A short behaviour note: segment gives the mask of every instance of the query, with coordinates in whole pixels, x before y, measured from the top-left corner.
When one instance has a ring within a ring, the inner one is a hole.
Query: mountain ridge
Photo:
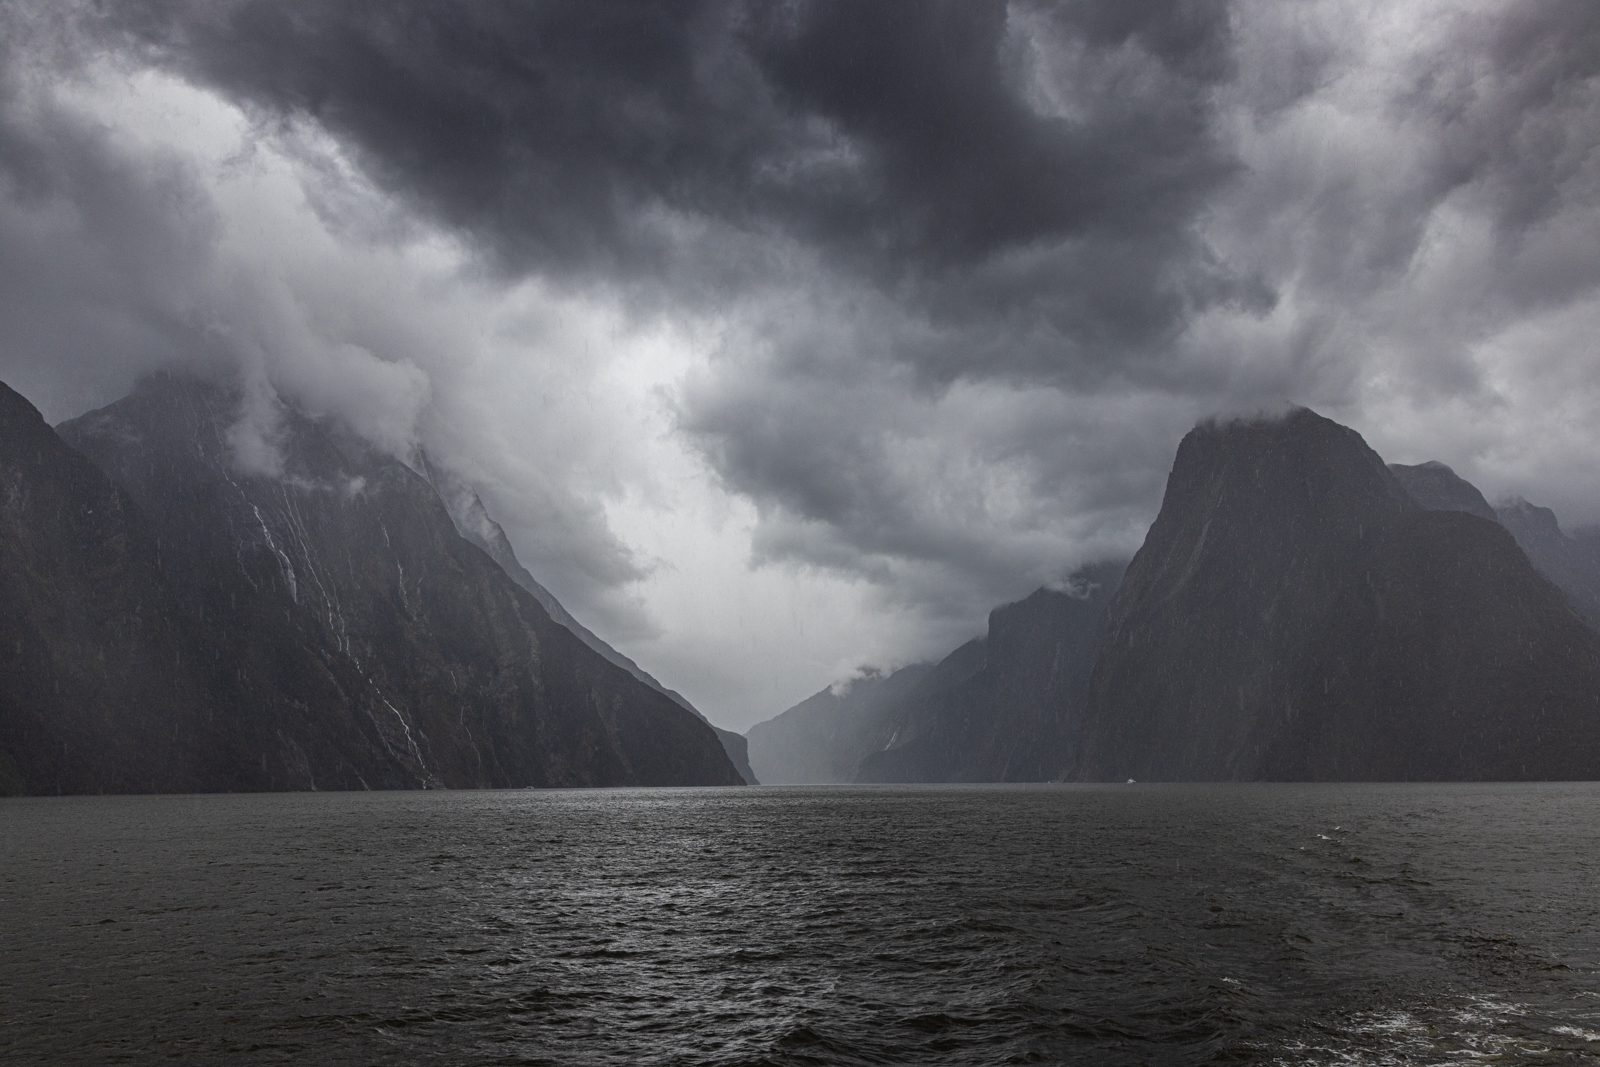
[[[206,710],[217,695],[196,672],[195,658],[210,651],[190,640],[181,606],[167,584],[156,534],[132,498],[86,458],[61,441],[30,402],[0,382],[0,598],[7,606],[0,614],[0,794],[156,792],[221,783],[203,756],[205,748],[223,744]]]
[[[579,622],[521,563],[503,528],[489,513],[477,491],[432,463],[424,451],[419,458],[422,473],[439,494],[462,536],[485,551],[513,581],[534,596],[557,623],[571,631],[586,645],[645,684],[663,694],[711,726],[729,758],[749,786],[759,782],[750,766],[746,739],[742,735],[715,725],[680,693],[663,685],[652,675]]]
[[[157,374],[121,401],[62,424],[56,433],[129,493],[159,536],[168,583],[219,647],[214,657],[231,676],[233,727],[259,756],[260,775],[240,777],[238,788],[379,788],[655,784],[741,784],[709,726],[607,661],[558,624],[483,551],[460,536],[437,493],[420,474],[332,424],[280,408],[276,433],[282,471],[246,473],[234,464],[228,432],[236,425],[241,395],[227,385]]]

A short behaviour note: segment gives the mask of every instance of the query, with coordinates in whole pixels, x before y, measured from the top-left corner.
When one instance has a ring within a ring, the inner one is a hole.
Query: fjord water
[[[1600,1063],[1600,785],[1218,786],[1126,785],[378,793],[24,799],[0,803],[0,1062],[456,1064]]]

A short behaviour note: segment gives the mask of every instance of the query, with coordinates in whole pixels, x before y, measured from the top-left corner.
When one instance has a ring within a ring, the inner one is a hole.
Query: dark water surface
[[[0,1063],[428,1064],[1600,1063],[1600,786],[1150,786],[1146,785],[341,794],[33,799],[0,801]]]

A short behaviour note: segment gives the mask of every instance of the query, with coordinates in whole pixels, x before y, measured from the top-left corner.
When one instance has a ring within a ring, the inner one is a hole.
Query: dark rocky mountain
[[[1122,564],[1106,564],[1080,570],[1062,591],[1045,589],[991,612],[987,636],[968,642],[935,665],[917,664],[889,674],[869,673],[837,691],[830,687],[748,732],[752,762],[763,781],[774,783],[1039,781],[1058,779],[1072,766],[1078,727],[1107,603],[1121,576]]]
[[[1518,498],[1496,508],[1495,513],[1500,523],[1508,529],[1536,567],[1565,593],[1572,604],[1595,628],[1600,629],[1600,530],[1581,530],[1571,537],[1562,530],[1553,511]]]
[[[1182,440],[1159,515],[1108,610],[1106,642],[1093,673],[1075,777],[1086,780],[1314,780],[1587,779],[1600,775],[1600,642],[1500,525],[1468,512],[1423,509],[1358,434],[1303,408],[1280,419],[1203,424]]]
[[[927,686],[888,709],[882,718],[892,737],[886,746],[865,755],[857,768],[857,782],[1018,782],[1060,780],[1072,769],[1091,672],[1103,633],[1106,608],[1122,577],[1123,564],[1104,564],[1079,570],[1065,592],[1042,588],[1027,598],[992,611],[977,667],[969,672],[950,671],[944,684]]]
[[[282,411],[281,469],[248,474],[237,467],[227,433],[237,420],[238,396],[227,388],[162,374],[146,381],[127,399],[58,427],[59,433],[129,493],[159,540],[166,582],[206,640],[206,685],[228,698],[210,707],[237,752],[252,759],[225,788],[309,789],[739,783],[739,778],[709,727],[669,698],[614,666],[559,623],[484,552],[460,536],[441,498],[423,476],[329,423]]]
[[[0,605],[0,794],[166,791],[223,787],[237,762],[212,714],[217,701],[197,663],[212,651],[199,641],[164,576],[156,537],[137,505],[93,464],[61,441],[31,404],[0,384]]]
[[[1495,511],[1475,486],[1459,476],[1448,466],[1436,460],[1416,465],[1389,464],[1389,468],[1417,505],[1427,510],[1460,511],[1493,521],[1499,521]]]
[[[433,465],[423,456],[420,464],[428,479],[444,501],[461,535],[490,555],[516,584],[534,596],[552,617],[605,659],[674,701],[712,727],[729,758],[747,785],[760,784],[749,764],[747,741],[743,735],[715,726],[681,694],[665,686],[631,659],[619,652],[577,620],[521,563],[501,525],[491,517],[478,493],[465,483]]]

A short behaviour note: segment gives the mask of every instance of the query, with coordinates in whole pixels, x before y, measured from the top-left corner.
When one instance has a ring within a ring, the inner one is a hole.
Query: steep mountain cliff
[[[1563,590],[1574,607],[1596,628],[1600,628],[1600,531],[1580,531],[1578,536],[1570,536],[1562,530],[1553,511],[1533,505],[1519,498],[1494,509],[1498,519],[1512,534],[1537,569]]]
[[[1600,628],[1600,531],[1580,531],[1577,537],[1563,532],[1553,512],[1518,498],[1492,508],[1477,488],[1454,473],[1447,465],[1434,461],[1414,466],[1391,464],[1390,468],[1418,505],[1428,510],[1458,510],[1495,521],[1509,530],[1537,570],[1556,585],[1591,625]]]
[[[991,782],[1059,780],[1072,768],[1090,676],[1103,632],[1105,609],[1122,576],[1122,564],[1104,564],[1079,571],[1065,591],[1041,589],[1025,599],[992,611],[983,643],[981,667],[943,686],[926,686],[886,711],[884,722],[894,739],[884,748],[867,754],[858,765],[857,782]]]
[[[1160,512],[1109,609],[1106,642],[1093,673],[1075,777],[1090,780],[1370,780],[1594,778],[1600,771],[1600,636],[1584,624],[1500,526],[1475,514],[1423,510],[1359,435],[1303,408],[1283,418],[1201,425],[1181,443]]]
[[[477,492],[461,481],[433,465],[423,456],[420,462],[424,473],[444,501],[460,534],[490,555],[516,584],[534,596],[556,622],[564,626],[605,659],[669,698],[710,725],[746,784],[760,784],[749,764],[747,742],[743,735],[715,726],[680,693],[666,687],[631,659],[619,652],[573,617],[554,595],[535,579],[521,563],[501,525],[491,517]]]
[[[219,710],[260,769],[237,788],[308,788],[738,784],[739,778],[708,725],[591,650],[483,552],[460,536],[442,501],[424,477],[329,423],[282,410],[274,450],[245,471],[229,437],[239,414],[239,396],[217,385],[164,375],[147,380],[127,399],[60,426],[59,433],[129,492],[157,532],[170,585],[214,646],[212,684],[238,696]]]
[[[27,400],[0,384],[0,605],[0,794],[158,791],[223,787],[239,763],[212,716],[217,697],[196,670],[198,660],[213,652],[197,639],[167,583],[156,538],[136,504],[88,460],[62,442]]]

